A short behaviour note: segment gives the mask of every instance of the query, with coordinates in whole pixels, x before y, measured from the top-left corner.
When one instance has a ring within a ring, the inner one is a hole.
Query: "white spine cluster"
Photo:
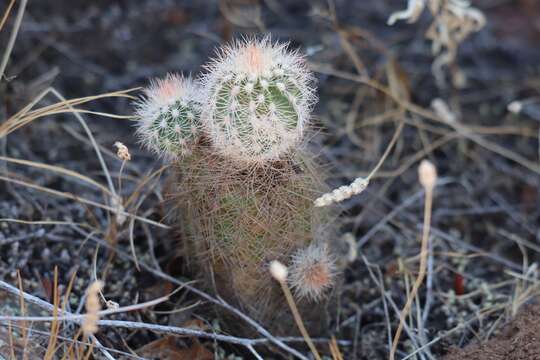
[[[289,282],[297,297],[300,298],[307,298],[315,301],[320,299],[326,291],[334,285],[335,279],[337,272],[334,258],[330,254],[326,245],[312,244],[306,248],[298,250],[293,256],[289,268]]]
[[[210,139],[217,151],[230,158],[246,163],[259,163],[278,159],[299,144],[307,125],[312,107],[315,101],[314,89],[312,85],[313,79],[302,56],[295,51],[287,51],[287,44],[272,43],[269,38],[259,40],[249,40],[239,41],[221,49],[219,56],[207,65],[207,72],[202,78],[207,106],[204,106],[202,118]]]
[[[355,195],[359,194],[365,190],[369,183],[370,182],[366,179],[359,177],[353,181],[350,185],[345,185],[335,189],[332,191],[321,196],[315,200],[314,205],[317,207],[321,207],[326,206],[343,201],[350,198]]]
[[[169,74],[165,78],[152,81],[149,87],[145,89],[145,97],[137,105],[138,128],[137,133],[141,141],[146,147],[160,156],[173,159],[188,155],[200,135],[201,129],[200,115],[201,107],[199,99],[200,91],[195,83],[189,78],[185,78],[176,74]]]

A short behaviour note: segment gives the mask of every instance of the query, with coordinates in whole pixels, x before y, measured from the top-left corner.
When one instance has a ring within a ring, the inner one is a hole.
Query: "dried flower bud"
[[[122,143],[118,141],[114,143],[114,145],[117,149],[117,154],[118,158],[124,161],[128,161],[131,160],[131,156],[129,152],[129,149]]]
[[[456,114],[451,111],[447,104],[443,100],[439,98],[436,98],[432,100],[431,105],[437,115],[443,120],[448,123],[455,123],[456,121]]]
[[[317,300],[323,295],[325,291],[333,286],[335,280],[336,272],[335,259],[330,255],[327,247],[316,244],[312,244],[306,248],[298,250],[293,256],[291,263],[289,279],[291,286],[294,290],[295,294],[300,298],[308,298],[313,300]]]
[[[510,112],[514,114],[518,114],[522,111],[523,107],[523,102],[516,100],[517,101],[512,101],[509,105],[508,103],[507,110]]]
[[[437,172],[435,166],[431,162],[427,160],[423,160],[420,164],[418,169],[419,175],[419,180],[422,186],[427,190],[431,190],[435,187],[437,179]]]
[[[406,20],[410,23],[414,23],[418,19],[425,7],[425,0],[409,0],[408,2],[407,9],[402,11],[396,12],[391,15],[387,22],[388,25],[393,25],[396,21],[401,20]]]

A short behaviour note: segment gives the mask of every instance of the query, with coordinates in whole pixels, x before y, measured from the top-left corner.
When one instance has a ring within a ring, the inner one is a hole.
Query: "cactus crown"
[[[314,90],[311,84],[313,80],[302,56],[294,51],[287,51],[287,44],[272,43],[268,37],[261,40],[242,40],[223,48],[218,57],[206,66],[208,72],[201,78],[206,90],[205,98],[209,105],[203,110],[203,119],[212,142],[217,151],[230,158],[246,163],[260,163],[278,159],[299,144],[306,127],[311,109],[315,99]]]
[[[201,130],[200,113],[200,103],[197,97],[200,92],[192,80],[176,74],[168,74],[165,78],[152,81],[150,85],[145,91],[146,97],[137,104],[137,115],[139,119],[137,133],[141,141],[147,148],[161,156],[174,159],[190,154],[193,146],[199,138]]]

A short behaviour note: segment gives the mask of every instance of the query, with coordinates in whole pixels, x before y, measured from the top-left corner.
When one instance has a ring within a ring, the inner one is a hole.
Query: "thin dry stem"
[[[291,292],[286,282],[282,279],[276,278],[279,283],[281,287],[286,298],[288,304],[292,313],[297,326],[305,340],[316,360],[322,360],[309,334],[306,329]]]
[[[12,8],[15,2],[15,0],[11,0],[1,20],[0,21],[0,31],[2,30],[4,25],[8,18]]]
[[[67,100],[63,100],[54,104],[45,106],[35,110],[31,110],[37,103],[43,99],[46,95],[54,92],[54,88],[47,88],[26,106],[0,125],[0,139],[8,135],[12,132],[26,125],[35,120],[52,114],[65,113],[76,111],[74,107],[75,106],[83,104],[100,99],[111,97],[121,97],[131,99],[136,99],[132,96],[129,93],[139,89],[140,88],[134,88],[118,91]],[[107,116],[116,115],[112,114],[102,114]]]
[[[515,152],[507,149],[496,143],[490,141],[480,135],[480,133],[476,132],[474,127],[464,125],[459,122],[448,122],[441,118],[435,113],[413,103],[395,96],[388,88],[376,81],[371,79],[346,72],[337,70],[324,65],[311,63],[310,65],[313,70],[317,72],[364,84],[373,88],[383,93],[405,109],[413,113],[428,119],[448,126],[455,130],[459,136],[463,137],[485,148],[524,167],[537,174],[540,174],[540,166],[535,162],[527,159]]]
[[[5,70],[7,65],[17,37],[22,21],[27,3],[27,0],[22,0],[19,7],[15,20],[14,26],[11,34],[1,62],[0,63],[0,83],[3,79]]]
[[[118,209],[113,207],[101,204],[94,201],[79,197],[73,194],[52,189],[28,182],[11,178],[10,177],[0,176],[0,180],[13,183],[44,192],[57,196],[74,200],[82,203],[100,208],[116,213],[118,212]],[[134,218],[140,221],[165,229],[169,229],[170,227],[164,224],[156,222],[152,220],[136,215],[123,211],[121,214],[131,218]]]
[[[419,273],[413,285],[411,292],[407,298],[407,301],[400,314],[400,321],[393,340],[389,360],[394,360],[403,327],[412,304],[417,295],[418,291],[422,284],[426,274],[428,251],[428,247],[431,219],[434,183],[433,177],[425,181],[427,179],[421,179],[421,180],[425,186],[425,195],[424,218],[423,230],[421,244],[420,258]]]
[[[28,160],[12,158],[10,157],[0,156],[0,161],[4,161],[12,163],[45,170],[77,179],[91,185],[95,187],[106,194],[112,195],[108,188],[87,176],[84,175],[78,172],[67,169],[57,166]]]

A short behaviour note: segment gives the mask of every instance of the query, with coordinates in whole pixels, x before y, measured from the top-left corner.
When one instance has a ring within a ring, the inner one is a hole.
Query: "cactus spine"
[[[166,138],[170,132],[140,130],[143,136],[155,134],[161,139],[151,143],[162,149],[162,141],[177,144],[179,138],[194,145],[191,153],[187,153],[183,144],[170,190],[171,200],[176,209],[174,222],[180,230],[183,256],[206,283],[227,300],[241,307],[250,315],[282,335],[296,333],[279,287],[269,274],[268,267],[272,259],[290,265],[290,283],[298,297],[299,305],[304,304],[304,319],[316,334],[324,326],[320,309],[314,306],[334,283],[336,272],[330,248],[326,243],[334,234],[327,210],[314,207],[313,202],[324,190],[320,169],[303,146],[311,109],[315,100],[312,76],[299,53],[288,51],[286,45],[274,43],[266,39],[240,41],[222,49],[218,57],[210,62],[200,80],[202,94],[199,111],[193,109],[194,117],[190,119],[182,112],[183,129],[202,129],[195,133],[174,132],[172,138]],[[159,123],[164,117],[159,113],[151,123]]]

